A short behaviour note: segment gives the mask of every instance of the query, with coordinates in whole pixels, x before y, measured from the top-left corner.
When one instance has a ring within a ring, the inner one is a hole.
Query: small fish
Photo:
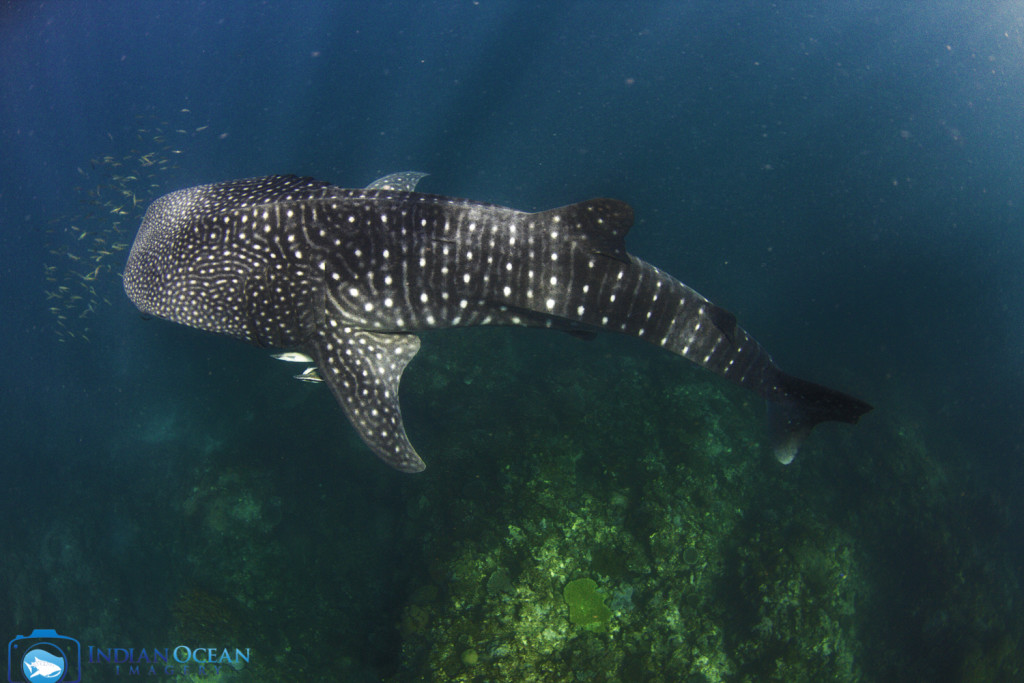
[[[307,368],[300,374],[294,376],[294,379],[305,382],[318,383],[323,382],[323,379],[319,376],[317,366],[312,366]]]
[[[297,352],[285,352],[277,354],[272,354],[272,358],[288,362],[309,363],[313,363],[314,361],[311,357],[303,353]]]

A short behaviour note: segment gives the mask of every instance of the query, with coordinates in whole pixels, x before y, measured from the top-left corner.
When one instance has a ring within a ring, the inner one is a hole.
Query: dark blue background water
[[[159,322],[144,323],[120,295],[92,319],[90,342],[59,343],[46,298],[43,264],[58,264],[51,220],[82,213],[82,169],[105,154],[129,154],[138,129],[156,120],[190,131],[176,142],[178,168],[162,171],[155,193],[212,181],[274,173],[307,174],[353,188],[396,170],[428,171],[422,190],[538,210],[598,196],[622,198],[637,210],[629,251],[671,272],[734,313],[787,370],[849,390],[878,406],[862,427],[886,413],[915,422],[938,459],[973,462],[992,490],[1020,514],[1024,314],[1024,139],[1024,10],[1012,2],[873,2],[405,3],[96,2],[6,3],[0,10],[0,358],[0,504],[6,545],[26,542],[16,530],[41,517],[81,513],[109,532],[103,544],[161,543],[161,529],[133,527],[127,520],[175,475],[175,443],[252,443],[230,429],[243,416],[269,452],[325,448],[352,435],[331,401],[301,426],[273,423],[281,374],[259,350]],[[350,441],[349,458],[328,451],[303,460],[342,482],[376,481],[384,497],[402,497],[393,475]],[[132,590],[159,593],[164,571],[154,567]],[[30,625],[0,617],[0,636]]]

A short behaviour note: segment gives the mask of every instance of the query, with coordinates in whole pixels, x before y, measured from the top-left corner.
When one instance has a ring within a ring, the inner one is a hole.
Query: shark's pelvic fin
[[[396,469],[408,472],[421,472],[426,466],[412,446],[405,432],[399,402],[399,387],[402,371],[420,348],[420,341],[415,335],[378,333],[346,328],[336,321],[329,319],[328,324],[318,331],[310,350],[320,369],[320,375],[328,385],[362,439],[377,456]]]
[[[734,314],[716,305],[709,302],[707,312],[714,326],[725,336],[729,343],[733,343],[735,338],[737,326],[737,320]]]

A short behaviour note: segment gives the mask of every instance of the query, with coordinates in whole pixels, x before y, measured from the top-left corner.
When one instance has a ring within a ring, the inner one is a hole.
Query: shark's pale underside
[[[584,333],[610,331],[641,338],[738,383],[766,399],[776,458],[788,464],[813,425],[830,419],[854,424],[871,406],[848,395],[785,374],[776,367],[768,353],[736,323],[735,317],[663,271],[626,253],[624,239],[634,219],[631,207],[614,199],[595,199],[535,214],[494,205],[414,192],[422,173],[402,173],[384,177],[364,189],[344,189],[309,178],[275,176],[216,183],[173,192],[155,201],[148,209],[130,253],[124,275],[125,292],[142,312],[208,331],[226,334],[263,346],[292,349],[308,354],[365,443],[388,464],[402,471],[421,471],[425,466],[406,436],[399,405],[399,385],[402,372],[421,346],[416,332],[447,327],[482,325],[527,325]]]

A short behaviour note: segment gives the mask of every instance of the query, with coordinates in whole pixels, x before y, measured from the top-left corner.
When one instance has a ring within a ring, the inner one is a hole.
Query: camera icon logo
[[[54,629],[36,629],[28,636],[17,636],[8,643],[8,683],[78,683],[81,679],[81,655],[80,644],[76,639],[58,634]]]

